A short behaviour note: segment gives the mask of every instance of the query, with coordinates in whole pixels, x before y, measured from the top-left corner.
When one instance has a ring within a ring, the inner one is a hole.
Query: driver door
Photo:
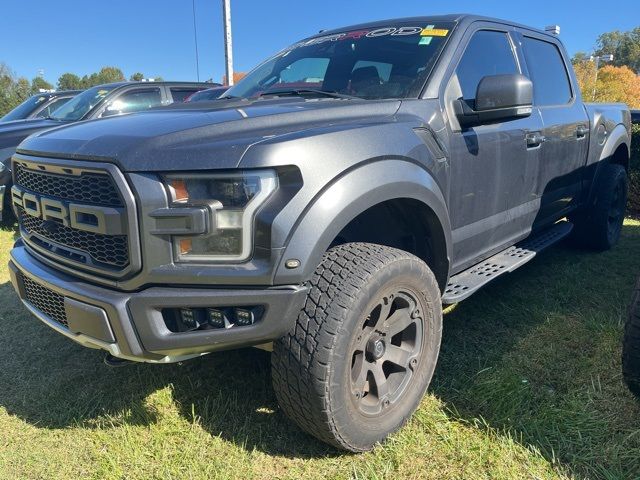
[[[540,198],[536,191],[536,182],[540,165],[540,145],[529,143],[543,127],[539,112],[535,108],[530,117],[503,121],[470,127],[461,127],[453,111],[452,104],[459,99],[474,101],[479,81],[486,76],[522,73],[516,52],[517,46],[508,32],[488,26],[467,33],[462,53],[455,57],[459,60],[447,84],[444,97],[450,123],[451,153],[450,216],[452,225],[454,272],[460,271],[528,236],[540,206]]]

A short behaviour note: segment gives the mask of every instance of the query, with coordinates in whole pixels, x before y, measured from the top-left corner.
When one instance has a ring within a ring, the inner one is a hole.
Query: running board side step
[[[525,264],[534,258],[536,254],[566,237],[571,231],[574,225],[567,221],[562,221],[541,232],[527,238],[521,242],[504,250],[458,274],[451,277],[442,297],[443,304],[454,304],[467,298],[488,283],[506,273],[511,272]]]

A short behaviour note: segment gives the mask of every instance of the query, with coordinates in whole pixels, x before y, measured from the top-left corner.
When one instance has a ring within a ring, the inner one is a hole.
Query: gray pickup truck
[[[11,252],[10,270],[14,287],[27,308],[48,326],[82,345],[107,351],[107,361],[176,362],[218,350],[249,346],[272,348],[273,385],[282,410],[307,432],[334,446],[353,451],[366,451],[400,427],[418,406],[436,366],[442,331],[442,305],[461,301],[491,281],[525,264],[544,248],[564,238],[597,250],[613,248],[620,236],[626,198],[631,116],[625,105],[584,105],[568,56],[556,35],[504,21],[464,15],[386,20],[325,32],[294,44],[264,62],[216,102],[86,122],[33,135],[22,143],[13,157],[12,205],[19,220],[21,238]]]

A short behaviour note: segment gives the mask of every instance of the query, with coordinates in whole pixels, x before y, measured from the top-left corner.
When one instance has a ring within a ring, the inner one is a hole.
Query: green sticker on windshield
[[[420,38],[419,45],[430,45],[431,42],[433,37],[428,37],[424,36]]]

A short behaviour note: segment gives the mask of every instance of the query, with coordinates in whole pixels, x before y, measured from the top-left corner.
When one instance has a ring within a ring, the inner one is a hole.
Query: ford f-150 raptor
[[[625,105],[583,104],[567,53],[556,35],[505,21],[465,15],[386,20],[325,32],[291,45],[257,67],[216,102],[86,122],[37,134],[22,142],[13,158],[12,204],[19,221],[21,238],[11,252],[10,269],[13,285],[27,308],[47,325],[82,345],[107,350],[109,361],[176,362],[217,350],[271,344],[273,385],[282,410],[307,432],[337,447],[353,451],[367,450],[401,426],[417,407],[434,373],[442,331],[442,305],[461,301],[492,280],[525,264],[544,248],[565,237],[596,250],[610,249],[619,239],[624,213],[630,138],[630,114]]]

